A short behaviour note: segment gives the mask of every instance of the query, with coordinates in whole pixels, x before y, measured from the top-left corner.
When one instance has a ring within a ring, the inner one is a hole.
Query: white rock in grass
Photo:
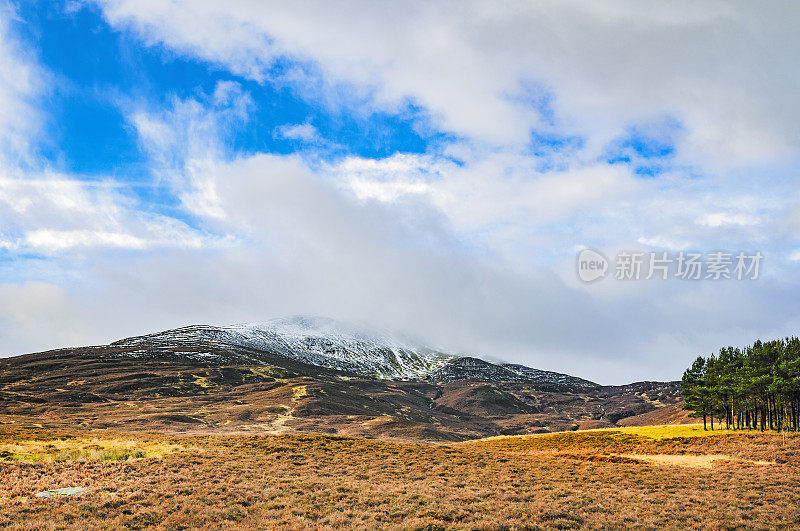
[[[68,496],[79,495],[84,493],[84,489],[80,487],[71,487],[69,488],[64,488],[49,490],[37,493],[35,496],[41,498],[45,498],[61,496]]]

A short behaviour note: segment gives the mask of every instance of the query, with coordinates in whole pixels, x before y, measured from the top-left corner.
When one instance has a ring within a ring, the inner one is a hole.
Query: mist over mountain
[[[195,325],[114,341],[110,346],[126,349],[120,356],[131,357],[155,357],[168,352],[172,355],[209,363],[229,363],[233,362],[258,363],[275,356],[282,357],[315,366],[370,377],[395,380],[429,380],[435,382],[474,379],[484,381],[505,381],[555,383],[591,387],[599,384],[560,373],[535,369],[516,364],[493,363],[473,357],[447,353],[421,344],[399,334],[324,317],[298,315],[268,320],[264,322],[222,326]]]

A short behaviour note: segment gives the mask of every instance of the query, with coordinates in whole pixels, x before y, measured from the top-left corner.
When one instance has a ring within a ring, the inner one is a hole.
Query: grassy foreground
[[[651,528],[765,528],[800,527],[800,435],[706,432],[693,426],[628,428],[514,437],[499,437],[449,445],[405,443],[311,435],[249,436],[176,436],[152,434],[0,427],[0,526],[15,529],[188,528],[393,528],[424,529]],[[37,492],[64,487],[84,487],[83,494],[71,497],[35,498]]]

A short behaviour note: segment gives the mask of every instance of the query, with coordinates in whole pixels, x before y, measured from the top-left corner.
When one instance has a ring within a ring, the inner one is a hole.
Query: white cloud
[[[58,231],[44,229],[28,232],[25,237],[25,246],[45,251],[59,251],[76,247],[117,247],[135,249],[144,249],[147,245],[146,240],[128,234],[99,231]]]
[[[326,76],[315,84],[337,90],[336,80],[373,88],[374,103],[389,109],[410,97],[429,109],[441,128],[499,144],[526,142],[531,126],[544,126],[537,111],[519,102],[530,99],[530,87],[543,85],[555,95],[554,105],[559,121],[586,134],[590,145],[599,146],[626,126],[666,114],[682,121],[688,132],[681,146],[690,161],[726,165],[797,156],[796,124],[800,118],[798,107],[790,105],[799,81],[793,52],[799,41],[793,22],[798,16],[798,6],[787,3],[760,5],[709,0],[685,5],[619,0],[598,5],[581,0],[520,3],[461,2],[456,10],[448,2],[408,3],[392,7],[368,2],[353,2],[345,6],[319,2],[297,2],[288,6],[242,0],[220,3],[176,0],[98,0],[111,24],[135,28],[148,43],[163,43],[181,52],[214,61],[238,73],[262,80],[268,77],[271,62],[282,55],[315,62]]]
[[[173,99],[171,109],[132,108],[128,110],[128,119],[137,132],[142,149],[148,153],[153,170],[160,178],[157,182],[170,188],[190,213],[203,217],[220,218],[225,214],[219,207],[215,183],[207,177],[209,166],[228,155],[227,141],[234,127],[247,121],[252,99],[237,83],[221,81],[217,83],[212,95],[202,100],[194,99]]]
[[[10,34],[8,25],[15,15],[10,6],[4,4],[0,9],[0,99],[0,248],[19,253],[59,254],[92,248],[110,248],[143,249],[153,247],[195,247],[215,240],[174,219],[159,214],[141,210],[141,205],[124,186],[110,179],[90,182],[75,176],[52,170],[37,156],[35,146],[39,140],[44,113],[37,106],[49,76],[36,62],[31,52],[25,52]],[[231,94],[235,95],[238,85],[232,84],[220,88],[213,96],[230,106]],[[156,132],[157,123],[151,122],[150,136],[174,136],[175,132],[164,128]]]
[[[757,225],[761,221],[757,217],[744,213],[729,213],[723,212],[721,213],[713,213],[704,215],[697,220],[697,224],[711,227],[736,226],[750,226]]]
[[[0,166],[26,164],[31,162],[31,143],[41,127],[42,117],[36,105],[37,98],[42,95],[45,84],[46,76],[27,55],[20,44],[10,34],[9,24],[16,16],[11,5],[4,3],[0,5],[0,81]]]
[[[279,138],[291,140],[299,140],[307,142],[313,142],[321,140],[319,134],[316,128],[312,125],[308,123],[302,124],[287,124],[276,128],[276,136]]]
[[[797,155],[796,115],[783,103],[792,99],[797,76],[787,44],[797,37],[789,24],[794,8],[786,5],[757,9],[743,3],[697,2],[691,8],[616,1],[599,8],[588,2],[545,2],[534,5],[463,3],[457,11],[439,3],[409,4],[393,9],[359,1],[345,8],[310,2],[279,7],[239,0],[220,6],[211,2],[139,2],[112,0],[99,2],[112,25],[131,27],[149,43],[159,43],[194,57],[208,59],[247,77],[281,83],[269,69],[272,60],[284,56],[314,63],[297,80],[320,90],[303,93],[320,101],[335,100],[343,82],[370,101],[364,110],[398,108],[408,97],[428,109],[437,125],[467,137],[446,147],[463,165],[429,156],[397,155],[376,162],[353,157],[324,170],[363,201],[423,201],[439,210],[461,237],[520,260],[533,253],[563,256],[562,223],[574,234],[598,245],[728,246],[775,246],[770,235],[781,229],[776,219],[797,194],[782,175]],[[674,168],[648,182],[631,176],[623,165],[609,167],[599,155],[607,142],[635,123],[661,123],[666,115],[679,121]],[[532,127],[583,135],[587,147],[563,160],[561,171],[540,171],[537,160],[521,149]],[[544,122],[535,107],[551,93],[556,126]],[[734,169],[768,161],[777,177]],[[312,132],[305,127],[291,133],[308,137]],[[743,75],[758,70],[761,76]]]
[[[666,249],[674,251],[679,250],[685,250],[692,247],[691,243],[687,241],[679,241],[673,240],[667,237],[659,236],[655,236],[649,238],[641,237],[636,240],[639,244],[657,249]]]
[[[149,235],[149,238],[121,232],[110,232],[99,230],[57,230],[41,229],[28,232],[20,244],[16,244],[15,248],[34,250],[41,253],[51,253],[64,251],[77,248],[116,248],[138,250],[161,247],[198,248],[210,246],[216,243],[213,238],[204,237],[184,227],[179,227],[173,222],[155,223],[152,228],[160,229],[157,234]]]
[[[204,245],[217,245],[222,241],[218,238],[193,229],[184,223],[168,216],[140,211],[138,202],[124,193],[126,190],[111,182],[87,182],[44,170],[40,177],[0,178],[0,231],[2,246],[21,252],[52,254],[90,248],[117,248],[138,249],[172,247],[198,247]]]

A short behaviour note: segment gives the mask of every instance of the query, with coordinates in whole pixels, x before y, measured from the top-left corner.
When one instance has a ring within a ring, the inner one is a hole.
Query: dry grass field
[[[797,528],[800,524],[800,436],[793,435],[705,432],[692,426],[583,431],[540,435],[491,438],[452,444],[405,443],[316,435],[206,435],[200,436],[66,430],[0,425],[0,526],[16,529],[95,529],[128,527],[137,529],[246,528],[296,529],[311,528],[497,529],[662,528]],[[84,487],[82,495],[37,499],[36,492],[63,487]]]

